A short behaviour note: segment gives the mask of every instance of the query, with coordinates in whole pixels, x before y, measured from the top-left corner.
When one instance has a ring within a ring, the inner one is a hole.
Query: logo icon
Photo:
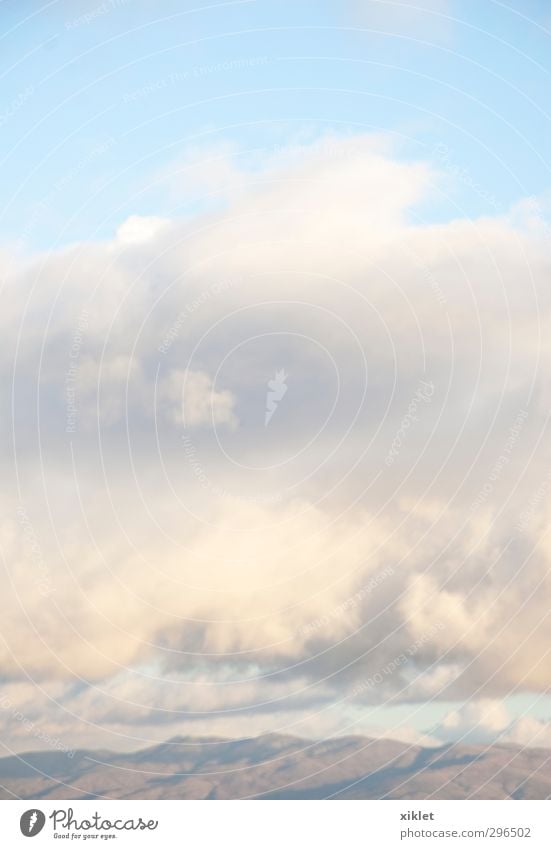
[[[279,403],[286,393],[288,388],[285,382],[288,376],[283,369],[276,372],[275,377],[268,382],[268,390],[266,398],[265,427],[268,425]]]
[[[23,835],[29,837],[34,837],[42,831],[46,821],[46,817],[42,811],[36,809],[32,809],[25,812],[20,819],[20,829]]]

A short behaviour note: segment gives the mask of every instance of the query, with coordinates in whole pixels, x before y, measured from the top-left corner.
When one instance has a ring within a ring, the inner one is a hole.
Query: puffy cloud
[[[551,748],[551,722],[538,719],[530,715],[513,718],[503,702],[490,699],[482,699],[468,704],[447,714],[441,723],[432,733],[442,740],[487,745],[495,743],[510,743],[522,746]]]
[[[207,373],[200,371],[183,371],[175,369],[169,374],[163,383],[160,390],[160,396],[172,404],[171,414],[174,421],[179,424],[192,428],[207,424],[225,424],[231,427],[236,428],[238,422],[234,412],[236,397],[229,391],[215,391],[212,379]]]
[[[533,747],[551,748],[551,720],[539,720],[534,717],[528,716],[524,716],[513,722],[507,730],[504,740],[508,742],[522,746]]]
[[[273,697],[279,711],[305,716],[330,704],[344,716],[349,707],[430,699],[502,698],[515,687],[543,691],[548,685],[549,619],[545,604],[549,583],[548,505],[540,494],[551,465],[550,447],[542,437],[549,413],[546,380],[550,355],[548,265],[543,233],[517,208],[513,216],[423,226],[414,219],[415,206],[433,193],[440,177],[430,163],[401,161],[379,137],[331,138],[275,153],[264,166],[256,162],[226,192],[226,209],[167,224],[140,218],[107,244],[78,245],[11,272],[1,326],[3,410],[14,410],[14,442],[1,459],[6,483],[2,537],[6,586],[0,605],[6,636],[0,647],[3,673],[15,683],[29,674],[40,683],[102,687],[114,701],[114,681],[153,670],[162,679],[188,671],[201,677],[205,704],[224,704],[207,696],[208,682],[224,683],[226,702],[252,714]],[[284,370],[287,388],[267,426],[266,411],[275,374]],[[228,663],[235,680],[246,677],[248,684],[229,696]],[[197,702],[186,696],[178,704],[189,711]]]
[[[503,733],[510,723],[510,716],[504,704],[498,701],[487,699],[467,704],[461,709],[452,711],[444,718],[438,731],[446,740],[451,739],[474,743],[485,743],[493,741]]]
[[[117,231],[116,236],[117,241],[125,245],[133,245],[148,241],[160,233],[163,228],[167,226],[170,222],[166,219],[154,216],[139,216],[135,215],[130,217],[120,225]]]

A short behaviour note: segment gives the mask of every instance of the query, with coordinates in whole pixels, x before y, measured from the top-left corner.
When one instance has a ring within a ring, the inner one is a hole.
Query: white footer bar
[[[122,849],[127,846],[176,847],[238,847],[242,849],[307,849],[345,849],[359,847],[382,849],[407,848],[477,847],[544,849],[551,847],[551,801],[545,801],[228,801],[6,801],[0,802],[0,845],[8,847],[24,846],[109,845]],[[28,844],[34,836],[37,844]]]

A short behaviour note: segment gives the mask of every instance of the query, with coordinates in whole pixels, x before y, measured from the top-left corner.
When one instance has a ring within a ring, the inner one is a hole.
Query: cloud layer
[[[0,658],[5,681],[22,694],[33,680],[48,700],[60,698],[88,723],[110,730],[135,723],[138,728],[197,722],[218,732],[254,722],[264,730],[292,722],[341,731],[374,705],[506,697],[516,691],[545,692],[549,685],[549,557],[545,482],[551,474],[548,440],[549,262],[544,224],[521,206],[506,217],[433,223],[422,220],[423,203],[444,191],[447,183],[430,162],[406,162],[381,137],[328,137],[308,146],[295,145],[253,163],[226,149],[224,171],[232,174],[217,209],[183,221],[132,217],[109,242],[82,244],[8,268],[1,327],[4,456],[1,540],[6,589],[2,597]],[[209,191],[209,152],[187,161],[192,175],[181,191]],[[53,725],[63,712],[50,701]],[[451,719],[442,725],[451,732],[462,724]]]

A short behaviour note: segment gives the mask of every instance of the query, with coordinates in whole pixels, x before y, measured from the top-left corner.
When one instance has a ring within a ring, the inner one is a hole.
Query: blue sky
[[[184,732],[245,734],[273,729],[306,734],[396,731],[410,740],[495,739],[551,745],[548,603],[551,547],[547,539],[551,451],[548,447],[551,317],[549,269],[551,6],[542,0],[504,3],[469,0],[249,0],[224,3],[129,0],[36,2],[0,0],[0,249],[3,295],[0,376],[3,409],[1,469],[5,475],[0,532],[10,583],[0,614],[11,621],[12,645],[0,649],[9,694],[53,734],[65,728],[71,745],[131,746]],[[393,664],[401,669],[375,693],[355,702],[354,686]],[[37,744],[0,712],[0,728],[18,750]],[[358,604],[350,599],[389,563],[396,570]],[[269,430],[263,425],[267,390],[275,381],[282,391]],[[25,589],[36,567],[43,573],[46,599]],[[310,624],[328,615],[326,632]]]
[[[437,148],[448,167],[468,175],[423,210],[427,218],[450,217],[459,206],[467,215],[492,214],[529,195],[545,196],[551,182],[547,152],[551,146],[548,112],[550,69],[547,3],[431,2],[427,12],[414,12],[398,4],[339,2],[148,3],[142,0],[113,3],[3,3],[2,75],[0,86],[3,120],[1,173],[4,201],[0,226],[2,241],[24,240],[30,250],[81,239],[108,237],[128,214],[171,215],[175,206],[165,186],[151,185],[161,169],[171,165],[190,144],[231,140],[242,150],[270,148],[306,133],[375,131],[394,134],[404,157],[431,158]],[[41,201],[48,204],[48,215],[36,213]]]

